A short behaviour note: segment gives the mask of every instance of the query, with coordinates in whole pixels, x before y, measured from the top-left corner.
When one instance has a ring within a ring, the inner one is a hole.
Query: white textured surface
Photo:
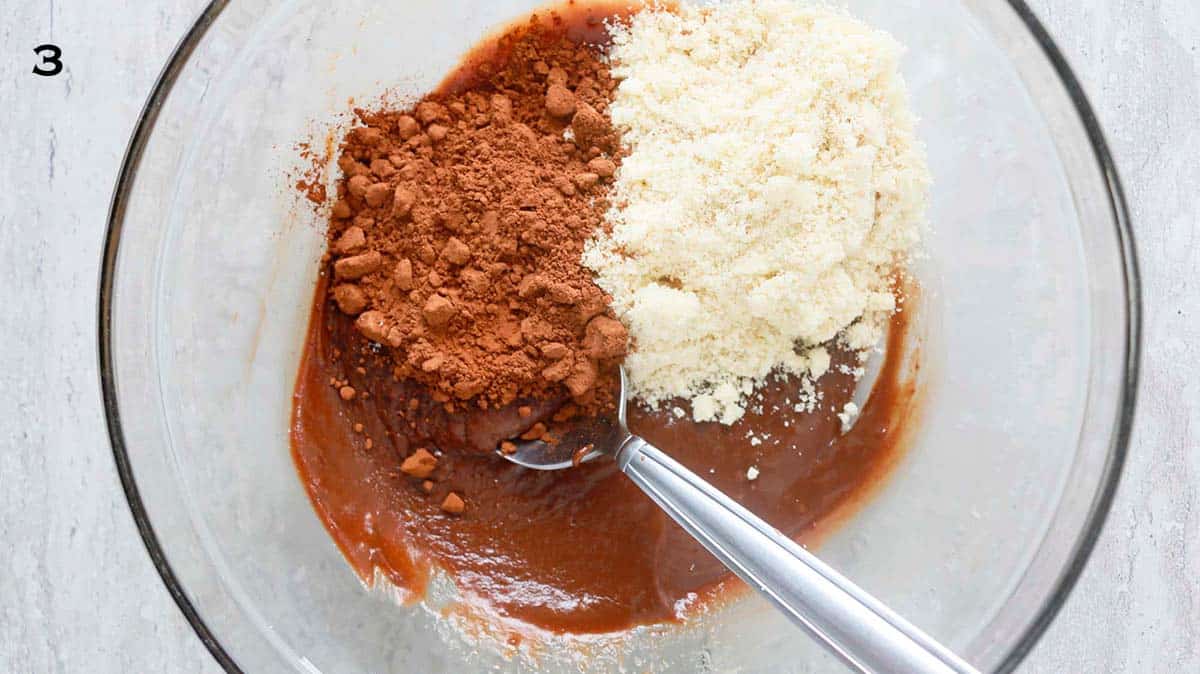
[[[161,65],[204,0],[113,0],[73,3],[15,0],[0,10],[0,241],[0,282],[5,304],[0,321],[0,542],[0,671],[29,672],[217,671],[214,664],[167,595],[142,547],[117,482],[100,412],[95,353],[95,286],[108,200],[122,151],[138,112]],[[1200,244],[1196,220],[1200,199],[1200,6],[1192,0],[1109,0],[1102,2],[1031,1],[1076,68],[1105,127],[1127,187],[1141,255],[1146,304],[1142,393],[1129,464],[1108,525],[1072,598],[1022,669],[1029,672],[1119,671],[1142,672],[1200,671],[1200,437],[1200,280]],[[32,76],[33,46],[52,41],[63,47],[67,72],[49,79]]]

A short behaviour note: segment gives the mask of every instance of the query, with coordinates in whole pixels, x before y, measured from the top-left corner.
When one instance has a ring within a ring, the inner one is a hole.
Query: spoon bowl
[[[616,411],[615,418],[611,415],[591,417],[573,424],[552,441],[515,439],[510,442],[516,448],[507,452],[497,448],[496,453],[506,460],[526,468],[551,471],[571,468],[605,455],[615,457],[625,442],[632,437],[627,427],[627,379],[623,366],[619,372],[620,389],[616,398]]]

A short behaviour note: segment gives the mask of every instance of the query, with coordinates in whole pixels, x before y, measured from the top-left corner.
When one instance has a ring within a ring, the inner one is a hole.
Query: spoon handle
[[[977,673],[970,665],[739,504],[641,438],[632,435],[616,454],[619,468],[675,520],[730,569],[853,668],[865,672],[894,673]]]

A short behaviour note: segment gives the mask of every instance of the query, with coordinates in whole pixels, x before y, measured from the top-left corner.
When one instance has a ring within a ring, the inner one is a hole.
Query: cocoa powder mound
[[[330,300],[354,318],[357,331],[391,355],[395,378],[419,381],[452,412],[456,405],[472,404],[484,409],[507,405],[520,398],[550,399],[568,394],[585,413],[611,405],[613,366],[625,355],[627,334],[608,308],[610,301],[580,262],[584,244],[602,224],[609,186],[620,157],[607,110],[615,84],[597,48],[571,42],[550,23],[536,18],[501,37],[475,70],[468,69],[406,111],[355,111],[360,124],[350,132],[337,162],[341,172],[329,235]]]

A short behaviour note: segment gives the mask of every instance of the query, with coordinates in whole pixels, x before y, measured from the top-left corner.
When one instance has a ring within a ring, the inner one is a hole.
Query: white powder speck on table
[[[652,405],[677,396],[690,400],[694,420],[732,423],[744,414],[749,396],[772,374],[786,373],[818,378],[829,366],[829,354],[817,346],[839,335],[850,348],[865,349],[877,342],[894,305],[892,275],[917,242],[925,213],[928,173],[898,66],[902,48],[895,40],[840,11],[783,0],[737,0],[711,8],[681,7],[677,12],[643,11],[614,33],[611,61],[619,84],[610,111],[628,153],[615,180],[609,232],[591,241],[583,256],[628,327],[635,346],[625,363],[634,395]]]

